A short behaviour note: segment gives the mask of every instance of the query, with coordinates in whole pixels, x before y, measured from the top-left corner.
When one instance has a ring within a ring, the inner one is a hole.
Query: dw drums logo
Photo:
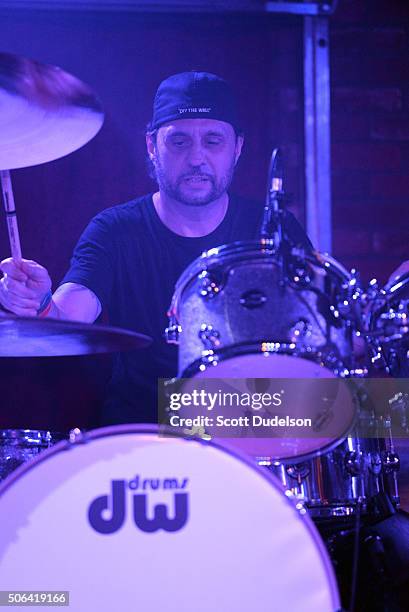
[[[145,533],[153,533],[162,530],[169,532],[175,532],[182,529],[187,522],[189,513],[188,502],[188,494],[185,490],[188,483],[188,478],[141,478],[138,474],[133,480],[111,480],[111,494],[96,497],[91,503],[88,510],[88,520],[94,530],[101,534],[112,534],[118,531],[124,524],[127,513],[127,497],[131,498],[130,504],[135,526]],[[173,502],[173,518],[167,504],[163,503],[151,504],[157,490],[166,492]],[[127,490],[139,492],[129,494]]]

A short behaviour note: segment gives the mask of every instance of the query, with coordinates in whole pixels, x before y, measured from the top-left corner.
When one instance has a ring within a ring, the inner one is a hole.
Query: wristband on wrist
[[[51,308],[52,302],[52,294],[51,289],[44,297],[37,311],[37,316],[41,317],[45,317],[47,315]]]

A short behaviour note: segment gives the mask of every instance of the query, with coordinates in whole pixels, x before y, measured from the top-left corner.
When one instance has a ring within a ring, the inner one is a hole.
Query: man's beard
[[[199,170],[194,170],[185,173],[177,178],[175,182],[171,182],[162,167],[160,160],[157,158],[155,166],[155,175],[160,190],[174,200],[188,206],[204,206],[220,198],[227,190],[231,183],[233,177],[235,165],[233,161],[226,173],[217,182],[214,176]],[[185,180],[193,177],[203,177],[209,185],[210,188],[201,193],[194,193],[194,190],[187,192],[183,187]]]

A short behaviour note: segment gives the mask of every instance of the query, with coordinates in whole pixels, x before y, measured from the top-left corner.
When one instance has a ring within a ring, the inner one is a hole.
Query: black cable
[[[360,533],[361,513],[361,507],[362,501],[360,497],[357,502],[356,509],[356,515],[353,551],[352,562],[352,575],[350,597],[349,612],[354,612],[355,606],[356,595],[357,585],[358,567],[359,557]]]

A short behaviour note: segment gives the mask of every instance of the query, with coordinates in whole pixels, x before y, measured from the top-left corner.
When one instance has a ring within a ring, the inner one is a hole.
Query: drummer
[[[231,194],[230,185],[243,148],[244,138],[238,113],[238,102],[228,82],[213,74],[191,71],[170,76],[159,85],[154,101],[152,119],[147,128],[146,145],[151,168],[158,185],[157,191],[105,210],[92,219],[75,248],[70,267],[57,290],[51,294],[51,280],[46,268],[34,261],[26,260],[19,262],[7,259],[1,263],[0,302],[5,309],[21,316],[37,316],[90,323],[98,319],[103,310],[108,314],[110,324],[150,335],[153,339],[152,346],[144,351],[125,352],[115,356],[111,381],[100,424],[156,420],[156,379],[174,376],[177,372],[177,347],[166,344],[163,335],[167,322],[166,313],[178,278],[190,263],[204,251],[216,246],[241,240],[253,240],[259,236],[263,205]],[[294,243],[307,250],[312,247],[305,233],[292,214],[287,211],[284,218],[284,230]]]

